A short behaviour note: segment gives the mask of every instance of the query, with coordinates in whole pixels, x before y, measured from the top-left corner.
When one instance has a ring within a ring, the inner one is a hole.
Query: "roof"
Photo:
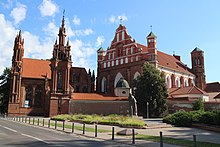
[[[101,46],[97,51],[97,52],[104,51],[104,50]]]
[[[46,75],[47,75],[49,79],[51,79],[51,75],[50,64],[51,62],[47,60],[32,59],[28,58],[23,58],[22,71],[22,77],[25,78],[37,78],[44,79]]]
[[[182,87],[174,88],[169,88],[168,91],[169,95],[178,95],[193,94],[200,94],[209,96],[208,95],[205,91],[204,91],[195,86],[190,86],[186,87]]]
[[[191,73],[189,68],[183,63],[174,57],[175,56],[169,55],[160,51],[156,52],[158,53],[158,65],[163,67],[177,71],[190,75],[194,75],[195,74]]]
[[[130,88],[129,84],[128,83],[124,78],[120,78],[116,85],[116,88]]]
[[[128,99],[128,97],[120,97],[108,95],[103,94],[91,93],[73,93],[71,99],[76,100],[91,100],[95,101],[93,100],[102,101],[127,101]]]
[[[220,92],[220,83],[218,82],[214,82],[212,83],[207,83],[204,90],[205,91],[208,93],[213,92]]]
[[[219,99],[220,97],[220,93],[213,98],[215,99]]]
[[[204,52],[202,50],[197,47],[191,52],[198,52],[196,51]]]
[[[150,32],[150,34],[146,37],[158,37],[152,32]]]

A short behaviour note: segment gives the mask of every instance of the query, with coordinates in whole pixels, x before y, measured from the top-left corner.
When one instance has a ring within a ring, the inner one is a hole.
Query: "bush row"
[[[170,114],[163,118],[163,122],[177,126],[180,126],[187,127],[192,125],[192,123],[198,123],[211,125],[215,125],[220,126],[220,111],[206,111],[208,112],[202,111],[193,111],[189,112],[183,111],[179,111],[173,114]]]

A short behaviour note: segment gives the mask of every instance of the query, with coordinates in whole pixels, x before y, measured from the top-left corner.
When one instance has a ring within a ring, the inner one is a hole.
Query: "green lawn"
[[[100,124],[115,125],[124,126],[141,127],[145,126],[145,122],[144,121],[137,118],[133,117],[118,115],[115,114],[106,116],[98,115],[87,115],[79,114],[75,114],[73,115],[58,115],[51,118],[53,120],[61,120],[76,121],[80,121],[86,123],[92,124],[93,123]]]
[[[194,142],[190,140],[179,139],[171,138],[163,137],[163,143],[171,144],[175,145],[186,146],[192,147],[194,144]],[[145,140],[149,141],[160,142],[160,137],[158,136],[152,136],[140,134],[138,134],[137,136],[136,134],[136,139]],[[220,145],[220,144],[211,143],[205,142],[201,142],[197,141],[197,146],[200,147],[219,147]]]

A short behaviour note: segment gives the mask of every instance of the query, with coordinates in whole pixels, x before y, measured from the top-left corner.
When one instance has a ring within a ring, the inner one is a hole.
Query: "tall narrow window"
[[[117,33],[117,43],[119,40],[119,33]]]
[[[33,94],[32,87],[26,87],[25,92],[26,90],[26,95],[25,100],[28,100],[29,101],[29,105],[31,108],[32,104],[32,100]]]
[[[124,40],[124,30],[122,33],[122,40]]]
[[[125,63],[128,63],[128,58],[126,56],[125,61]]]
[[[41,106],[42,96],[42,88],[38,86],[37,86],[35,90],[35,95],[34,102],[34,106],[39,107]]]
[[[63,90],[62,89],[62,85],[63,81],[62,76],[62,72],[60,70],[58,73],[58,77],[56,78],[58,78],[57,82],[58,80],[57,89],[59,91]]]
[[[116,65],[118,65],[118,60],[116,60]]]
[[[121,59],[120,64],[123,64],[123,59]]]
[[[133,51],[133,47],[132,46],[130,52],[132,55]]]

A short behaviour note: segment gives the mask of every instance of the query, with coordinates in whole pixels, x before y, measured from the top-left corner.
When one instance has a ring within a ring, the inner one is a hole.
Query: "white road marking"
[[[49,144],[49,143],[39,138],[26,134],[20,134],[27,137],[32,138],[39,141],[43,142],[47,144]]]
[[[2,127],[13,132],[18,132],[16,130],[3,126]]]

